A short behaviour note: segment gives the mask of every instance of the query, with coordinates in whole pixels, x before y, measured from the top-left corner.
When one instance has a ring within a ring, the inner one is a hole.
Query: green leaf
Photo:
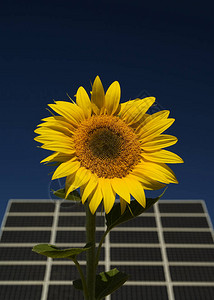
[[[79,254],[83,252],[88,250],[91,246],[90,244],[86,244],[84,248],[79,248],[61,249],[56,247],[56,246],[48,244],[39,244],[35,246],[34,246],[32,250],[33,251],[39,254],[41,254],[48,257],[55,258],[68,258],[73,259]]]
[[[79,192],[76,190],[70,193],[69,194],[66,199],[66,194],[65,189],[60,189],[56,191],[53,191],[53,194],[58,197],[64,199],[73,201],[77,202],[81,202],[81,198]]]
[[[121,210],[120,203],[115,204],[111,210],[108,214],[105,214],[107,229],[109,231],[116,226],[117,226],[122,223],[126,222],[138,216],[144,212],[156,203],[162,196],[165,192],[166,188],[163,193],[159,196],[156,198],[147,198],[146,201],[146,206],[145,208],[139,204],[136,200],[131,201],[122,215],[121,214]]]
[[[119,288],[127,281],[128,277],[129,276],[125,273],[121,272],[115,268],[107,272],[103,272],[98,275],[96,275],[95,297],[96,300],[100,300],[107,296],[111,294]],[[73,284],[76,289],[83,290],[81,279],[80,279],[73,281]]]

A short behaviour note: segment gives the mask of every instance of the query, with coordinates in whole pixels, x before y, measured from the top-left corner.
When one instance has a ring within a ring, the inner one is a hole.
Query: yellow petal
[[[91,115],[91,102],[87,93],[83,87],[79,87],[79,89],[77,91],[76,98],[76,102],[79,107],[81,107],[83,111],[86,118],[89,118]]]
[[[48,138],[52,137],[53,140],[56,137],[61,137],[65,139],[66,140],[71,141],[71,137],[72,135],[70,131],[65,128],[61,127],[54,127],[58,129],[59,130],[51,129],[53,128],[43,127],[38,127],[34,132],[43,136],[47,136]],[[47,139],[49,140],[51,139]]]
[[[146,112],[155,101],[155,98],[153,97],[146,97],[148,98],[141,99],[137,99],[130,101],[127,102],[123,104],[121,104],[121,111],[119,114],[122,119],[129,125],[131,125],[138,122],[144,115]]]
[[[70,124],[66,122],[53,121],[51,122],[46,122],[37,126],[40,128],[46,128],[61,132],[69,136],[73,136],[71,135],[75,132],[76,128],[72,127],[71,124]]]
[[[100,76],[97,76],[94,81],[92,88],[91,100],[93,112],[97,115],[102,111],[103,107],[104,107],[105,97],[103,86],[99,77]]]
[[[176,143],[178,140],[175,136],[164,134],[162,134],[156,137],[151,140],[147,141],[142,140],[141,144],[142,146],[143,151],[154,151],[158,150],[162,148],[168,147]]]
[[[124,179],[127,184],[128,187],[130,192],[137,202],[144,207],[146,206],[146,199],[144,190],[142,185],[139,181],[134,179],[130,176],[129,175],[124,178]]]
[[[136,125],[135,128],[135,133],[137,134],[142,130],[143,126],[153,119],[157,117],[159,117],[161,119],[167,119],[170,113],[170,111],[168,110],[161,110],[163,111],[159,111],[151,115],[149,114],[144,114],[144,116],[134,125]]]
[[[157,190],[165,187],[166,185],[159,182],[148,177],[146,177],[144,173],[139,171],[133,170],[131,174],[129,174],[130,177],[141,182],[143,186],[144,189],[149,190]]]
[[[92,194],[91,199],[89,205],[90,210],[93,215],[96,211],[101,202],[103,197],[100,185],[100,182],[98,182],[98,184],[93,193]]]
[[[129,190],[126,183],[123,179],[124,178],[112,178],[111,180],[110,178],[111,184],[112,186],[114,191],[128,203],[130,203],[130,195]]]
[[[47,125],[41,128],[48,128],[48,129],[56,131],[64,134],[70,137],[72,136],[75,130],[73,128],[72,132],[68,127],[63,126],[60,124],[45,124]]]
[[[66,128],[72,132],[72,133],[76,130],[77,126],[77,123],[75,126],[66,120],[64,117],[60,116],[55,116],[51,117],[48,117],[41,120],[45,122],[38,125],[36,126],[39,127],[47,127],[56,125],[57,126],[61,126]]]
[[[165,150],[158,150],[160,151],[150,152],[142,152],[142,154],[143,158],[149,161],[151,161],[161,163],[183,163],[183,160],[176,154],[172,152]]]
[[[77,170],[80,166],[80,162],[76,160],[75,159],[77,158],[72,158],[72,159],[61,164],[60,165],[55,171],[52,177],[52,180],[63,177],[67,176],[71,174],[72,174],[77,171]]]
[[[178,183],[178,182],[173,171],[165,164],[162,163],[146,162],[145,161],[141,163],[143,164],[137,166],[136,169],[137,170],[141,170],[139,171],[144,172],[145,176],[146,176],[154,180],[160,181],[160,182],[168,184],[171,183]]]
[[[175,120],[175,119],[170,118],[168,119],[163,119],[159,116],[160,117],[157,117],[148,122],[144,127],[143,125],[141,132],[137,135],[139,136],[139,140],[144,142],[147,141],[151,141],[151,140],[159,135],[172,125]]]
[[[108,214],[112,208],[114,204],[115,200],[115,194],[113,190],[112,189],[111,183],[110,179],[106,178],[101,178],[99,179],[101,190],[102,190],[103,200],[105,210],[106,214]]]
[[[121,215],[125,212],[127,204],[127,202],[121,197],[120,196],[120,201],[121,211]]]
[[[72,158],[71,155],[67,155],[62,153],[56,152],[51,155],[42,160],[41,163],[48,162],[55,162],[53,161],[60,162],[64,162],[70,160]]]
[[[62,136],[57,135],[52,135],[42,134],[42,135],[35,137],[34,140],[38,142],[43,143],[45,145],[52,144],[50,143],[55,143],[59,146],[60,145],[65,145],[69,147],[69,149],[73,149],[74,147],[74,145],[70,139],[67,139]],[[54,149],[53,151],[58,151]],[[47,150],[51,150],[53,149],[49,149]],[[45,147],[44,149],[46,149]]]
[[[92,174],[90,179],[83,191],[82,198],[82,203],[84,204],[88,197],[93,191],[96,187],[98,183],[98,179],[96,175]]]
[[[49,104],[48,106],[60,115],[64,117],[69,123],[76,125],[80,123],[80,122],[84,120],[84,116],[83,111],[78,105],[70,103],[71,102],[61,101],[56,101],[55,104]]]
[[[72,115],[74,119],[78,122],[81,120],[84,120],[84,113],[82,108],[78,106],[74,101],[73,103],[66,101],[55,101],[55,104],[60,108],[64,110],[67,110]]]
[[[59,152],[67,154],[71,154],[75,153],[75,149],[74,149],[72,144],[68,145],[70,144],[63,143],[63,140],[62,142],[56,141],[58,142],[50,142],[46,143],[40,147],[47,150],[49,150]],[[35,140],[37,140],[36,137]]]
[[[91,172],[87,169],[83,167],[81,167],[73,174],[74,175],[67,178],[66,179],[66,198],[69,194],[69,193],[76,189],[85,184],[89,181],[91,176]]]
[[[162,110],[160,111],[159,111],[153,114],[149,115],[147,115],[147,119],[146,117],[143,124],[144,125],[153,119],[159,117],[160,121],[162,119],[167,119],[170,113],[170,111],[168,110]]]
[[[109,87],[106,93],[105,98],[105,106],[108,115],[112,115],[117,111],[119,104],[120,100],[121,92],[120,86],[118,81],[114,81]]]

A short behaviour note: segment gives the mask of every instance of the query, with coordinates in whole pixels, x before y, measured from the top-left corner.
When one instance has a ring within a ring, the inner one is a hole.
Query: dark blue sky
[[[67,92],[72,98],[80,84],[90,91],[90,80],[93,81],[96,75],[100,76],[105,89],[116,79],[120,82],[122,90],[122,101],[135,98],[140,94],[146,93],[156,97],[158,103],[165,109],[169,109],[176,121],[167,132],[179,137],[179,142],[170,149],[180,155],[186,162],[182,165],[171,165],[179,181],[179,185],[170,185],[164,197],[166,199],[204,199],[214,223],[213,162],[213,98],[214,93],[213,82],[214,57],[213,46],[213,21],[212,8],[205,4],[179,3],[166,5],[156,2],[143,4],[143,1],[80,1],[76,3],[72,1],[34,1],[8,1],[8,4],[2,3],[0,9],[0,79],[1,123],[0,129],[1,139],[1,172],[0,176],[1,192],[1,219],[9,198],[49,198],[50,181],[49,168],[38,163],[50,152],[36,148],[37,143],[33,141],[33,131],[42,118],[49,115],[45,109],[52,99],[65,100]]]

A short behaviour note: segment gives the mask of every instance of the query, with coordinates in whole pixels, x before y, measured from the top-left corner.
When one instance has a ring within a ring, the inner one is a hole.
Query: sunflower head
[[[59,164],[51,179],[66,177],[65,187],[66,191],[66,198],[74,189],[80,188],[83,204],[87,199],[91,211],[93,215],[102,201],[107,214],[114,205],[116,194],[120,197],[122,214],[133,196],[144,208],[146,204],[145,191],[159,189],[170,183],[178,183],[173,172],[165,163],[179,163],[184,162],[178,155],[163,149],[176,143],[178,138],[163,133],[175,120],[169,117],[169,111],[164,110],[150,115],[146,113],[156,100],[153,96],[142,99],[136,99],[120,104],[121,91],[118,81],[113,82],[105,93],[100,79],[97,75],[92,87],[91,100],[83,87],[79,87],[75,96],[77,101],[56,101],[48,106],[57,114],[50,117],[45,118],[35,131],[39,135],[34,139],[42,144],[42,148],[53,151],[53,154],[41,161],[46,163],[55,162]]]

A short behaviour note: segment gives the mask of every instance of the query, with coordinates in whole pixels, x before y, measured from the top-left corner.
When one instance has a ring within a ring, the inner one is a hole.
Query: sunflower
[[[93,215],[102,201],[106,213],[109,213],[114,205],[116,194],[119,196],[122,214],[131,200],[131,194],[144,208],[146,204],[145,190],[154,190],[163,188],[166,184],[178,182],[173,172],[165,163],[182,163],[183,161],[178,155],[163,149],[176,143],[178,139],[172,135],[162,134],[174,122],[174,118],[168,118],[169,111],[165,110],[152,114],[146,113],[155,101],[154,97],[131,100],[120,104],[121,91],[118,81],[113,82],[105,93],[100,79],[97,75],[92,86],[91,100],[83,87],[79,87],[75,96],[77,101],[56,101],[48,106],[57,114],[43,119],[34,133],[40,134],[34,139],[43,144],[41,148],[55,152],[40,162],[47,163],[56,162],[58,165],[51,179],[66,177],[65,185],[66,197],[75,189],[80,188],[83,205],[88,198],[90,209]]]

